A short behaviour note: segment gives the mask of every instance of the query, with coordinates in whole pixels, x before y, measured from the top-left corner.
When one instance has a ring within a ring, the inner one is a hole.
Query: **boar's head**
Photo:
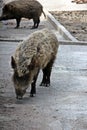
[[[17,66],[14,58],[12,56],[11,59],[11,65],[14,71],[13,77],[12,77],[14,85],[16,96],[17,99],[21,99],[26,92],[27,87],[28,89],[29,79],[29,74],[24,74],[23,76],[19,76],[17,70]]]
[[[14,7],[11,5],[8,4],[4,6],[2,12],[2,17],[1,15],[0,20],[5,20],[14,19],[15,18],[14,15]]]
[[[26,74],[23,69],[22,72],[23,70],[23,75],[20,76],[18,72],[18,68],[16,63],[14,57],[11,57],[11,65],[14,71],[13,78],[12,77],[13,81],[16,95],[17,100],[18,99],[22,99],[23,96],[26,92],[26,90],[31,83],[32,85],[33,80],[34,82],[34,77],[36,76],[39,71],[38,65],[34,62],[34,58],[33,57],[29,65],[27,65],[26,70],[27,68],[27,72]]]

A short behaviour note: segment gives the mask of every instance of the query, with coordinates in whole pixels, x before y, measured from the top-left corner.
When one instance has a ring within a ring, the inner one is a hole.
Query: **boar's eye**
[[[35,65],[32,64],[28,65],[28,69],[31,70],[35,69],[34,68],[34,66]]]

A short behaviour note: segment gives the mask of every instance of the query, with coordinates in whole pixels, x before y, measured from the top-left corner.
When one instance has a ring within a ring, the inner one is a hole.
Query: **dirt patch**
[[[72,0],[72,2],[74,2],[78,4],[82,4],[87,3],[87,0]]]
[[[87,11],[58,11],[60,12],[56,11],[52,11],[51,13],[56,19],[57,20],[72,34],[77,40],[83,41],[87,41]]]

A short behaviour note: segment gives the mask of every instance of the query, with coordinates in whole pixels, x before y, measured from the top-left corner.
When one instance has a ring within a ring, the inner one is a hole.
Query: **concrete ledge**
[[[6,38],[1,39],[0,37],[0,42],[20,42],[24,40],[22,40],[10,39],[4,39]]]
[[[59,31],[59,32],[66,40],[77,41],[79,41],[77,39],[70,34],[70,32],[68,32],[66,28],[57,21],[45,8],[44,11],[47,17],[47,20],[52,24],[55,29]]]
[[[87,46],[87,41],[74,41],[62,40],[63,41],[59,41],[60,45],[78,45],[83,46]]]
[[[59,40],[57,41],[61,44],[59,45],[76,45],[87,46],[87,41],[75,41],[63,40],[59,41]],[[11,42],[15,42],[15,45],[17,42],[17,44],[22,41],[24,40],[16,40],[8,39],[10,40],[4,39],[0,39],[0,42],[8,42],[6,43]],[[12,43],[12,45],[13,45],[13,44]]]

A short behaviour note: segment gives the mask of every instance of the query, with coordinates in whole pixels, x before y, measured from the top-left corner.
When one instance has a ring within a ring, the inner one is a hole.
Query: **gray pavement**
[[[8,42],[4,41],[0,41],[0,130],[87,130],[87,46],[65,45],[67,46],[61,45],[59,47],[57,57],[54,65],[53,68],[51,79],[51,86],[48,88],[43,87],[39,86],[42,76],[42,71],[40,74],[38,78],[37,85],[37,92],[36,97],[32,98],[29,97],[29,93],[30,89],[28,89],[26,95],[25,95],[23,100],[19,101],[15,99],[15,94],[12,81],[11,79],[13,71],[12,70],[10,64],[10,60],[11,56],[14,52],[19,42],[11,42],[12,39],[17,40],[23,40],[35,30],[30,30],[32,23],[28,21],[23,20],[19,29],[14,29],[15,23],[14,21],[9,21],[4,23],[0,23],[0,38],[3,39],[9,40]],[[38,29],[43,29],[41,28],[47,27],[51,29],[51,30],[55,30],[54,29],[44,18],[42,18],[41,23]],[[61,39],[60,35],[59,38]]]
[[[22,19],[21,24],[19,29],[15,29],[16,23],[16,21],[15,20],[11,20],[0,22],[0,40],[23,40],[29,36],[29,34],[33,32],[44,28],[48,28],[52,30],[56,33],[56,31],[58,33],[58,38],[59,40],[63,40],[65,38],[58,32],[57,31],[58,30],[54,30],[56,29],[50,24],[52,23],[48,23],[50,22],[46,20],[48,19],[45,19],[42,15],[41,18],[41,22],[38,28],[39,29],[36,29],[32,30],[31,27],[33,26],[33,22],[31,19],[30,21],[25,19]]]
[[[0,86],[1,84],[0,91],[0,96],[4,103],[4,104],[0,105],[4,108],[0,111],[0,126],[2,122],[3,124],[2,130],[12,129],[17,130],[25,130],[23,129],[30,130],[61,130],[87,130],[87,77],[87,48],[84,46],[69,46],[60,45],[58,53],[53,69],[51,79],[51,86],[48,88],[40,87],[39,85],[41,81],[42,75],[42,71],[40,74],[38,78],[37,87],[37,92],[36,97],[32,98],[29,97],[29,92],[30,90],[28,88],[27,92],[22,101],[17,101],[15,98],[15,94],[11,78],[13,72],[10,66],[10,58],[14,51],[17,45],[17,43],[13,42],[0,42]],[[3,109],[5,109],[6,109],[7,113],[5,112],[4,114]]]

